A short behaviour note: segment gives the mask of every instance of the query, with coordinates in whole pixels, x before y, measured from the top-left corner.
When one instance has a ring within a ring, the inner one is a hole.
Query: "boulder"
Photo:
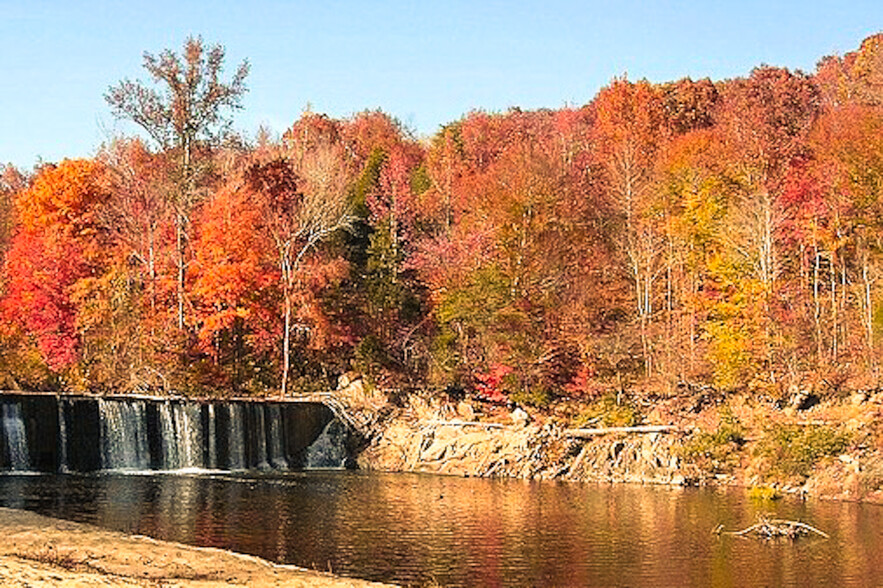
[[[523,427],[527,425],[530,421],[530,416],[521,407],[517,407],[511,412],[510,417],[513,424],[517,427]]]
[[[471,403],[464,401],[460,401],[457,405],[456,409],[457,415],[465,420],[471,421],[475,419],[475,411]]]

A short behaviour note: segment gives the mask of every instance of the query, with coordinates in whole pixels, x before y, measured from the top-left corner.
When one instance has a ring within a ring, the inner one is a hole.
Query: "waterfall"
[[[2,422],[10,466],[13,471],[26,471],[30,469],[30,459],[24,422],[22,418],[21,407],[19,403],[2,403]]]
[[[177,438],[180,445],[179,455],[182,468],[205,468],[203,445],[203,436],[200,405],[195,403],[177,403],[176,424]]]
[[[175,422],[172,405],[170,401],[166,401],[158,406],[159,420],[159,429],[162,455],[161,462],[161,468],[165,470],[177,469],[180,467],[179,452],[179,446],[176,435]]]
[[[206,432],[208,443],[207,467],[210,469],[215,469],[218,467],[217,450],[217,427],[214,404],[207,405],[207,421]]]
[[[256,468],[263,470],[269,469],[267,457],[267,440],[265,418],[263,407],[259,405],[253,407],[255,417],[256,457]]]
[[[67,450],[67,431],[66,418],[65,414],[67,405],[67,400],[63,399],[59,399],[57,404],[58,424],[59,433],[58,440],[58,446],[59,462],[58,471],[62,473],[69,473]]]
[[[163,456],[162,461],[163,469],[170,470],[204,468],[202,439],[203,439],[199,405],[194,403],[171,401],[167,401],[159,406],[160,424]]]
[[[278,405],[269,405],[265,407],[269,415],[269,437],[270,441],[268,450],[270,463],[274,469],[288,469],[288,464],[285,455],[283,443],[283,428],[281,407]]]
[[[146,411],[145,403],[139,400],[129,401],[98,399],[100,419],[101,449],[101,468],[107,470],[147,470],[150,466],[147,432]]]
[[[182,399],[99,397],[68,395],[10,393],[0,395],[0,471],[69,472],[221,469],[240,471],[252,469],[281,470],[303,467],[339,467],[346,459],[344,444],[348,432],[326,405],[306,402],[269,402],[241,400],[202,402]]]
[[[244,414],[244,406],[239,403],[232,403],[227,406],[229,416],[228,423],[228,462],[227,467],[231,470],[244,470],[247,466],[245,458],[245,439]]]

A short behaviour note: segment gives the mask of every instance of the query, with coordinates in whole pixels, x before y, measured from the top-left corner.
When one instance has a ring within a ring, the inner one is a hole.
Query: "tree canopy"
[[[356,368],[378,385],[442,390],[464,388],[491,399],[541,404],[626,389],[653,395],[701,385],[778,397],[797,384],[820,390],[880,386],[883,324],[883,117],[881,39],[876,34],[851,53],[823,58],[812,74],[764,65],[730,81],[684,79],[660,84],[617,77],[583,106],[531,111],[471,112],[424,141],[379,109],[337,119],[307,110],[278,139],[230,140],[232,116],[240,108],[249,67],[244,61],[225,79],[223,47],[190,37],[179,52],[144,53],[147,82],[123,80],[105,94],[113,115],[136,122],[147,137],[115,139],[91,159],[67,160],[24,173],[6,166],[0,175],[0,253],[3,263],[0,303],[0,370],[4,379],[21,387],[275,394],[328,385],[340,373]]]

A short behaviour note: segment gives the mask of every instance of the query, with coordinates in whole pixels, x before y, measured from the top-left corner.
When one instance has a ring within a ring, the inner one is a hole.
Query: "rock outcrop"
[[[506,477],[530,479],[682,485],[710,484],[771,487],[782,493],[838,499],[883,502],[883,456],[872,430],[883,412],[883,395],[861,397],[860,401],[829,402],[795,416],[777,407],[735,402],[741,420],[753,424],[750,433],[735,443],[712,433],[721,421],[715,404],[679,417],[679,400],[653,405],[646,426],[574,430],[566,428],[560,419],[539,413],[529,414],[521,408],[493,408],[467,400],[448,402],[415,394],[395,402],[384,402],[376,390],[363,397],[360,380],[337,392],[355,412],[357,421],[367,423],[357,463],[361,469],[395,472],[416,472],[474,477]],[[772,471],[763,450],[758,448],[772,423],[779,427],[816,426],[806,413],[827,417],[818,421],[822,429],[847,431],[856,444],[815,463],[809,476],[794,478]]]
[[[486,423],[454,419],[425,421],[402,418],[392,421],[360,455],[358,462],[362,469],[401,472],[417,472],[466,476],[587,481],[687,484],[703,481],[701,473],[678,458],[679,435],[664,433],[635,434],[617,433],[589,439],[572,438],[563,430],[551,424],[537,425]]]

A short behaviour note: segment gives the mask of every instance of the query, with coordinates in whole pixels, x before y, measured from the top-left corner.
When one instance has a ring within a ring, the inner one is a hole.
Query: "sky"
[[[92,156],[103,142],[116,135],[136,133],[133,125],[114,119],[103,97],[107,89],[125,78],[146,80],[142,53],[181,48],[188,35],[201,35],[206,43],[226,46],[228,77],[244,58],[252,64],[242,110],[235,115],[235,128],[251,137],[263,125],[279,135],[307,108],[339,118],[377,107],[399,119],[419,136],[430,136],[441,126],[473,110],[501,111],[513,106],[528,109],[583,105],[616,76],[663,82],[687,77],[721,79],[748,75],[753,67],[764,63],[812,72],[821,56],[853,51],[865,37],[883,30],[883,1],[809,0],[604,1],[548,0],[535,1],[459,0],[392,1],[350,0],[301,1],[259,0],[237,2],[170,0],[142,1],[0,0],[0,160],[28,170],[38,162]]]

